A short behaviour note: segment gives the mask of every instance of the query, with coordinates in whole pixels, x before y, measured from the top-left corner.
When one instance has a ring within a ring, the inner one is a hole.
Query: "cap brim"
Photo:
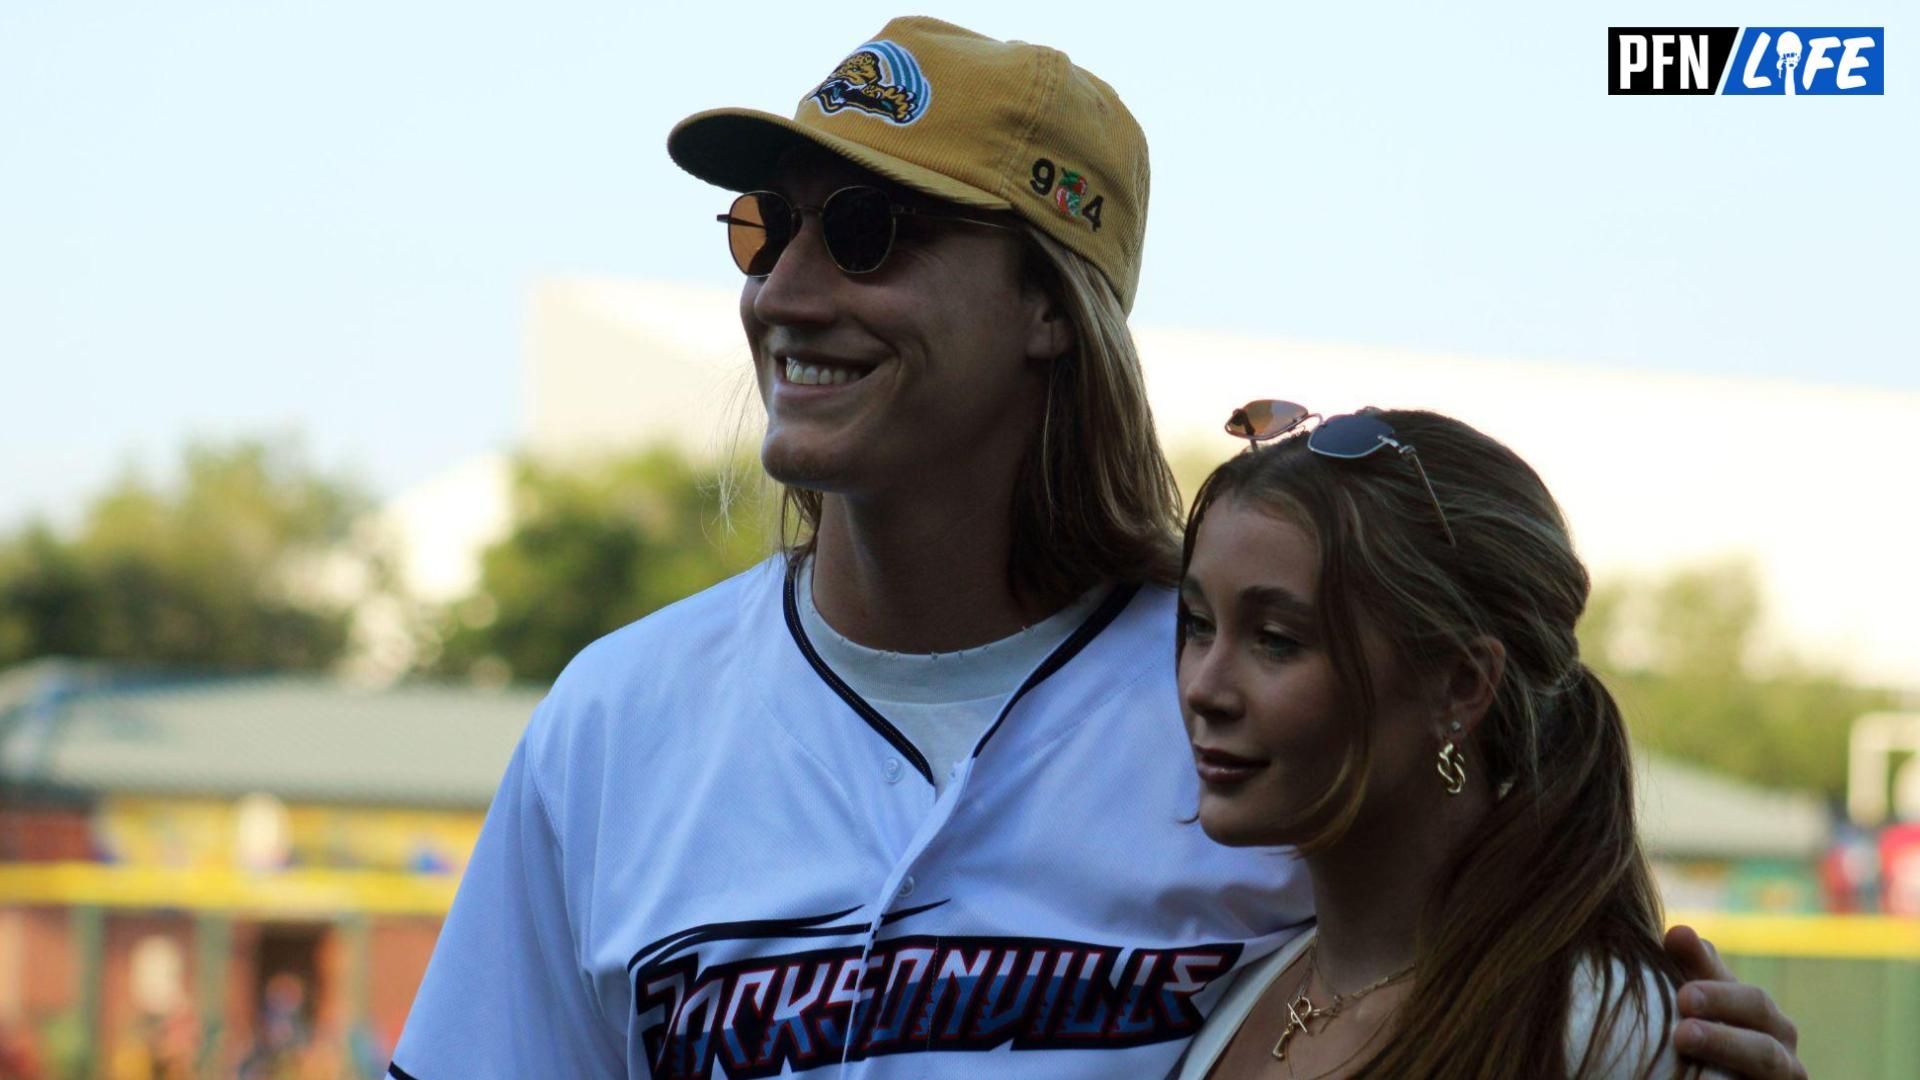
[[[924,167],[876,151],[864,145],[813,129],[781,116],[751,109],[727,108],[700,112],[679,122],[668,135],[668,151],[673,160],[692,175],[736,193],[767,188],[784,154],[795,146],[814,145],[913,190],[962,205],[992,210],[1011,210],[1009,201]]]

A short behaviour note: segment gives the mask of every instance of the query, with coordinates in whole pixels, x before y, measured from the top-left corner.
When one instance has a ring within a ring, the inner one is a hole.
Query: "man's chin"
[[[763,469],[773,480],[785,486],[825,493],[843,490],[846,464],[831,453],[801,445],[794,445],[794,440],[780,439],[770,435],[763,444],[761,458]]]

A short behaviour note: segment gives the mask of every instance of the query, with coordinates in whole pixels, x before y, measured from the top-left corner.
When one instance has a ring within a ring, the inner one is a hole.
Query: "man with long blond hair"
[[[861,45],[858,85],[833,66],[790,117],[730,108],[691,116],[669,136],[669,153],[690,173],[741,194],[721,216],[731,256],[746,276],[739,307],[767,420],[761,464],[784,489],[786,541],[778,557],[590,645],[557,681],[510,763],[390,1068],[396,1080],[466,1076],[749,1077],[816,1070],[833,1075],[1151,1077],[1165,1074],[1237,969],[1283,945],[1312,921],[1301,872],[1284,858],[1219,847],[1185,822],[1197,796],[1173,685],[1171,590],[1179,562],[1180,498],[1155,436],[1126,317],[1137,284],[1149,183],[1145,138],[1111,88],[1051,48],[993,40],[932,19],[906,18]],[[1771,1033],[1717,1028],[1716,1059],[1739,1068],[1753,1045],[1784,1049]],[[1756,1028],[1749,988],[1710,983],[1711,1014]]]

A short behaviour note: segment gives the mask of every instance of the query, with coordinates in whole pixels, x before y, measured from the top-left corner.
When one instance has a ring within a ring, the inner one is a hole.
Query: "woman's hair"
[[[1399,1033],[1359,1074],[1380,1077],[1530,1078],[1557,1074],[1564,1061],[1572,979],[1581,964],[1598,961],[1602,1011],[1579,1072],[1597,1071],[1611,1025],[1671,1014],[1671,985],[1678,971],[1661,948],[1662,910],[1636,835],[1628,735],[1613,696],[1580,658],[1574,627],[1588,599],[1589,581],[1556,503],[1534,471],[1507,447],[1458,421],[1425,411],[1378,412],[1419,455],[1458,544],[1451,544],[1415,465],[1389,449],[1355,461],[1311,453],[1302,434],[1236,457],[1216,469],[1198,492],[1186,534],[1183,569],[1208,509],[1222,498],[1281,515],[1315,535],[1319,551],[1317,617],[1354,732],[1340,771],[1305,813],[1305,853],[1331,846],[1353,824],[1365,795],[1377,705],[1360,633],[1367,624],[1389,637],[1393,662],[1409,682],[1434,679],[1489,636],[1505,647],[1505,664],[1490,707],[1462,747],[1498,797],[1439,881],[1418,925],[1415,989],[1394,1019]],[[1643,975],[1658,971],[1662,1010],[1649,1013]],[[1611,985],[1623,968],[1625,987]]]
[[[1044,291],[1064,310],[1074,332],[1070,351],[1050,364],[1043,422],[1021,464],[1011,496],[1013,532],[1008,581],[1015,593],[1051,607],[1066,603],[1101,581],[1172,583],[1178,579],[1181,500],[1174,475],[1158,445],[1137,352],[1117,295],[1097,267],[1032,226],[1020,221],[1016,227],[1025,242],[1024,285]],[[812,553],[823,501],[819,491],[783,484],[778,532],[790,560]]]

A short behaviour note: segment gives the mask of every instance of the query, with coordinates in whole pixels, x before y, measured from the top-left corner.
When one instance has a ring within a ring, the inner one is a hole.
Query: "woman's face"
[[[1325,793],[1341,768],[1357,719],[1346,704],[1332,660],[1317,630],[1319,548],[1315,535],[1281,515],[1228,494],[1208,508],[1196,539],[1179,598],[1187,629],[1177,663],[1182,709],[1200,781],[1199,822],[1212,840],[1229,845],[1296,844],[1312,831],[1304,812]],[[1425,792],[1418,782],[1421,769],[1431,774],[1435,740],[1418,703],[1395,689],[1398,682],[1384,637],[1367,626],[1363,631],[1378,711],[1364,820],[1386,804],[1427,801],[1440,790],[1429,774]]]

